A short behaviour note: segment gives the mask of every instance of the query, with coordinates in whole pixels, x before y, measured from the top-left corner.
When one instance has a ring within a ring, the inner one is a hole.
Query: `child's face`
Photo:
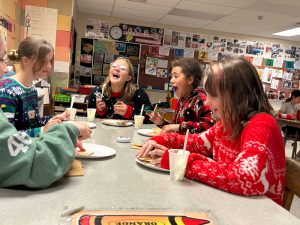
[[[45,59],[45,63],[41,70],[37,71],[36,74],[36,76],[39,78],[43,78],[41,79],[47,78],[47,77],[51,70],[52,66],[52,60],[54,56],[54,54],[52,51],[48,53]]]
[[[182,68],[178,66],[177,66],[172,69],[171,77],[172,76],[170,83],[173,89],[174,89],[175,95],[179,98],[183,97],[189,94],[193,89],[193,84],[194,78],[192,77],[187,78],[183,72],[182,73]]]
[[[207,97],[206,104],[207,104],[211,107],[213,114],[217,119],[221,119],[222,118],[221,105],[221,98],[219,97],[214,97],[210,95],[207,92]]]
[[[131,80],[131,76],[129,74],[129,67],[125,60],[119,59],[112,63],[111,64],[109,74],[110,80],[112,84],[120,84],[125,85],[126,81],[130,81]]]

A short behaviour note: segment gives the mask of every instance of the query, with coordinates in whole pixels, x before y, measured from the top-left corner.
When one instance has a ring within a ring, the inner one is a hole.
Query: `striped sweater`
[[[7,78],[0,80],[0,105],[4,113],[8,119],[16,128],[18,130],[26,131],[26,133],[32,137],[37,136],[41,130],[41,126],[44,126],[48,121],[51,117],[40,117],[38,107],[38,99],[37,92],[34,86],[26,87],[17,81],[13,78]]]

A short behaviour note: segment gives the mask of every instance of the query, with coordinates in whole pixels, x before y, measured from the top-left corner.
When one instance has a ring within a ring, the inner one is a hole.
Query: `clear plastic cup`
[[[68,118],[68,120],[73,121],[75,120],[77,109],[75,108],[68,108],[66,109],[69,115]]]
[[[169,149],[169,156],[170,174],[170,179],[173,181],[178,181],[183,180],[185,173],[188,157],[190,153],[189,151],[184,151],[181,149]]]
[[[95,120],[96,110],[97,109],[91,108],[87,108],[87,121],[89,122],[93,122]]]
[[[140,129],[143,124],[144,118],[144,116],[140,115],[134,115],[134,121],[135,127],[136,129]]]

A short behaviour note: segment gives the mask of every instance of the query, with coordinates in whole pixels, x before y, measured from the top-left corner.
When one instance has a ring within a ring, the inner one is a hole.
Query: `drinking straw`
[[[73,108],[74,100],[75,100],[75,96],[73,94],[71,97],[71,103],[70,108]]]
[[[154,109],[153,113],[155,113],[157,108],[158,104],[156,104]]]
[[[102,89],[102,91],[100,97],[102,101],[104,95],[103,92],[104,94],[104,89],[106,85],[107,84],[103,84]]]
[[[142,117],[142,114],[144,109],[144,105],[143,103],[140,114]]]
[[[184,141],[183,154],[186,150],[187,142],[188,141],[189,129],[187,129]]]

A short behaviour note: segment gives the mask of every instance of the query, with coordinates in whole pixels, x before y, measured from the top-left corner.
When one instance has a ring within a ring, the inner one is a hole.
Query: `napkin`
[[[83,167],[80,161],[76,160],[74,160],[71,167],[67,172],[65,175],[67,177],[78,176],[82,176],[84,175],[83,171]]]

